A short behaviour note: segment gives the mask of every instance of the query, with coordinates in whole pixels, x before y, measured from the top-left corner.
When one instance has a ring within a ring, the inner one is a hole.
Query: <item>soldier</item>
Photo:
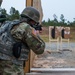
[[[38,54],[42,54],[43,53],[45,48],[45,44],[43,40],[31,31],[34,29],[32,28],[37,29],[35,28],[39,25],[37,25],[39,21],[40,15],[38,11],[33,7],[28,7],[24,9],[21,15],[21,16],[20,20],[11,22],[12,21],[7,22],[6,24],[1,26],[0,31],[0,75],[24,75],[23,68],[23,61],[26,61],[28,59],[28,55],[31,49],[32,50],[33,50],[34,53],[38,55]]]

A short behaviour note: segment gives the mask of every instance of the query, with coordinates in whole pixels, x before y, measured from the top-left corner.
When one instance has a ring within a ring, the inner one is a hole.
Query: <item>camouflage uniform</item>
[[[3,42],[2,41],[2,37],[1,39],[0,37],[0,42],[2,42],[2,43],[0,44],[0,60],[1,58],[0,67],[1,65],[0,69],[4,71],[1,71],[2,74],[2,72],[7,74],[3,74],[5,75],[22,75],[23,71],[23,61],[28,59],[28,54],[30,50],[31,49],[32,49],[34,53],[38,54],[42,54],[44,52],[45,44],[45,43],[33,34],[32,33],[32,27],[26,23],[21,23],[18,25],[14,26],[12,30],[11,31],[11,35],[18,40],[23,40],[23,44],[24,42],[22,52],[19,58],[20,59],[14,59],[16,58],[12,55],[12,51],[10,51],[12,48],[12,43],[7,41],[11,36],[5,39],[5,41]],[[24,45],[27,43],[29,47],[30,48],[26,48]],[[2,44],[3,43],[8,46],[6,47],[4,47],[4,45],[2,49]],[[4,35],[8,34],[6,32],[1,36],[4,37],[6,36]],[[3,52],[6,51],[6,53],[5,54],[1,53]],[[7,26],[10,28],[9,26],[12,26],[10,25]],[[4,27],[2,27],[1,30],[4,30],[2,28]],[[15,42],[13,41],[12,41],[13,43]],[[11,63],[10,61],[11,59]]]
[[[45,44],[43,40],[39,37],[38,37],[34,34],[32,32],[33,28],[28,24],[25,22],[14,21],[12,22],[8,21],[10,22],[8,22],[0,28],[0,75],[24,75],[23,68],[23,61],[26,61],[28,58],[28,56],[30,49],[33,50],[34,53],[37,54],[41,54],[43,53],[45,48]],[[16,42],[20,43],[22,45],[20,57],[18,58],[14,58],[16,57],[12,54],[12,50],[13,46]]]
[[[0,75],[24,75],[23,66],[18,65],[14,64],[10,61],[0,60]]]
[[[23,68],[23,61],[17,60],[17,61],[17,62],[16,61],[16,60],[12,61],[8,60],[7,58],[10,58],[5,56],[7,55],[4,56],[4,54],[0,52],[0,75],[24,75]],[[0,26],[4,25],[3,22],[5,22],[6,18],[6,16],[2,14],[2,10],[1,5],[3,0],[0,0]],[[0,34],[1,38],[0,36],[0,43],[1,41],[2,36]],[[2,29],[1,27],[0,32],[3,31],[3,27]],[[0,50],[3,50],[1,48],[1,44],[0,46]],[[19,64],[17,64],[18,61],[19,62]],[[14,62],[16,62],[15,65]],[[7,22],[7,24],[8,24],[8,23]],[[6,58],[6,61],[5,59]]]

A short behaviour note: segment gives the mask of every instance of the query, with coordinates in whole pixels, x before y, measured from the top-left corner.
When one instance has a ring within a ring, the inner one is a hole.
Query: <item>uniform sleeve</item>
[[[45,48],[45,44],[43,40],[39,37],[36,37],[38,36],[34,34],[32,30],[34,29],[29,25],[27,25],[23,23],[18,26],[15,26],[11,31],[12,36],[15,37],[15,38],[20,40],[24,42],[23,43],[27,44],[30,49],[33,50],[34,53],[38,55],[38,54],[42,54],[43,53]]]
[[[27,31],[24,39],[29,47],[34,53],[38,55],[43,53],[45,49],[45,42],[40,38],[42,37],[39,37],[36,35],[32,33],[31,29],[27,29],[29,30]]]
[[[24,23],[21,23],[21,24],[13,27],[11,31],[11,35],[15,38],[19,40],[22,40],[23,36],[23,35],[25,32],[25,27],[28,25]]]

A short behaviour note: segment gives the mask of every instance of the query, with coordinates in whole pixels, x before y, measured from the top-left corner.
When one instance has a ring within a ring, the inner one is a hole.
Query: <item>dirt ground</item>
[[[71,49],[63,49],[61,51],[60,48],[58,52],[57,50],[56,52],[56,45],[51,45],[51,48],[49,44],[50,43],[46,43],[46,47],[44,53],[41,55],[36,56],[34,62],[33,63],[33,67],[36,68],[75,68],[75,42],[73,41],[74,42],[70,42],[70,45]],[[42,32],[41,35],[47,35],[48,37],[49,33],[49,29],[48,31],[49,28],[48,27],[44,27]],[[71,32],[70,41],[72,39],[73,40],[74,39],[75,41],[75,34],[74,36],[75,32],[75,28],[73,27],[71,27]],[[67,48],[67,45],[69,44],[63,43],[64,48],[66,47]],[[55,49],[54,51],[50,49]]]
[[[34,62],[33,63],[33,67],[36,68],[75,68],[75,50],[74,49],[72,50],[65,49],[57,51],[52,51],[47,49],[48,46],[47,46],[43,54],[41,55],[36,56]]]

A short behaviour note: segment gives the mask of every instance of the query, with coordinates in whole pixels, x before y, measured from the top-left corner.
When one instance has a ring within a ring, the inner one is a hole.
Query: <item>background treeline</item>
[[[43,20],[42,23],[44,26],[75,26],[75,17],[74,19],[73,17],[74,21],[73,22],[67,21],[66,23],[66,19],[65,19],[63,14],[61,14],[60,19],[60,21],[58,21],[56,14],[53,15],[54,19],[55,20],[50,20],[50,18],[48,18],[48,21]]]
[[[9,15],[6,10],[7,9],[3,9],[1,10],[2,14],[6,15],[8,21],[9,20],[19,19],[20,15],[19,11],[17,10],[13,7],[11,7],[10,10]]]
[[[50,20],[50,19],[49,17],[47,21],[43,20],[42,22],[43,26],[75,26],[75,17],[74,19],[73,17],[74,21],[73,22],[67,21],[66,23],[66,20],[63,14],[61,14],[60,19],[60,20],[59,22],[55,13],[53,16],[54,20]],[[7,16],[7,20],[11,20],[18,19],[20,18],[20,14],[18,10],[17,10],[13,7],[11,7],[10,10],[9,15],[6,10],[7,9],[2,9],[2,11],[1,12]]]

